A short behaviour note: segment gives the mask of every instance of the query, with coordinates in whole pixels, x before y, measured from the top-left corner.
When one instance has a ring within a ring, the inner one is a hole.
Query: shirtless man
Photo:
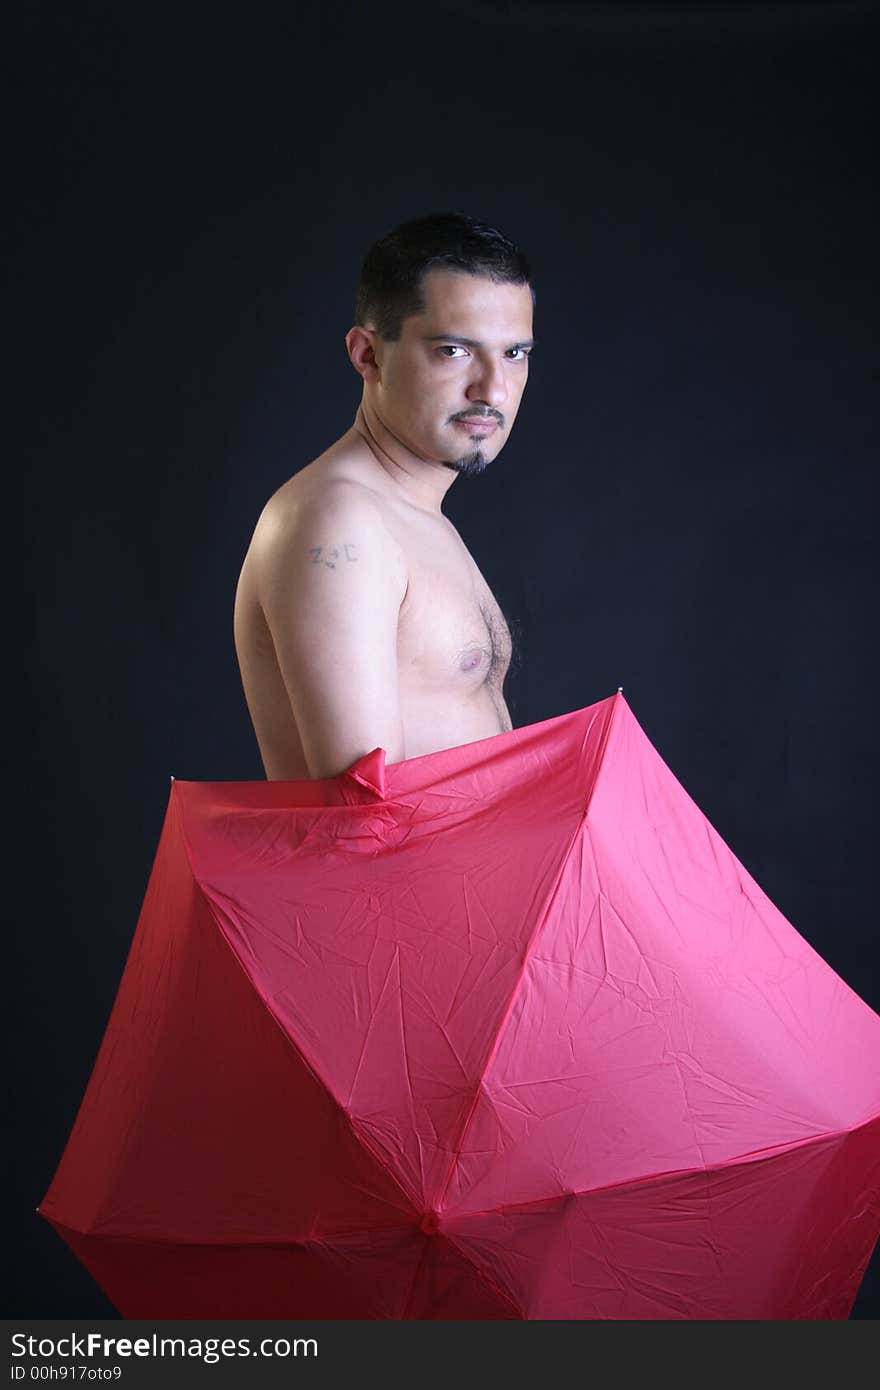
[[[275,491],[260,515],[241,573],[235,599],[234,637],[245,694],[268,780],[334,777],[377,746],[385,750],[387,764],[495,735],[512,727],[502,691],[512,645],[500,608],[458,532],[440,508],[457,475],[481,472],[500,453],[514,423],[527,379],[534,301],[528,264],[522,252],[496,230],[456,214],[438,214],[403,224],[374,245],[364,258],[355,321],[345,340],[351,362],[363,379],[363,395],[351,429]]]

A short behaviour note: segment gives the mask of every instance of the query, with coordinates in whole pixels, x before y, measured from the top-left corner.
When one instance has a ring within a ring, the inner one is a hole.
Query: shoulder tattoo
[[[313,564],[322,564],[330,568],[336,568],[338,563],[347,562],[357,562],[358,558],[356,545],[352,543],[345,543],[341,548],[337,547],[318,546],[309,548],[309,553]]]

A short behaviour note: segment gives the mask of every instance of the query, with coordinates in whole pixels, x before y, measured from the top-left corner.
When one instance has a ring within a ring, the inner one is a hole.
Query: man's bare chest
[[[475,689],[487,683],[500,690],[511,659],[512,647],[510,632],[499,605],[465,545],[451,524],[396,533],[407,566],[407,590],[398,621],[398,660],[402,681],[460,690]]]

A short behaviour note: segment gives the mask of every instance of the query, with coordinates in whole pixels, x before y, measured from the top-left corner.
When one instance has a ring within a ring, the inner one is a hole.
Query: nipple
[[[468,672],[473,670],[482,664],[483,658],[489,654],[482,647],[474,647],[464,652],[459,659],[459,667],[462,672]]]

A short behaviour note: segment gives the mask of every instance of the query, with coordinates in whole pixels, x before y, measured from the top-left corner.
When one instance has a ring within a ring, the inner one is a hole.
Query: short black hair
[[[531,269],[525,253],[513,242],[496,228],[456,212],[443,212],[426,215],[400,224],[372,245],[365,255],[358,284],[355,314],[355,325],[375,328],[385,341],[399,341],[404,318],[423,312],[426,306],[422,291],[422,277],[430,267],[442,266],[489,278],[498,283],[529,284],[534,307],[536,297],[531,282]]]

